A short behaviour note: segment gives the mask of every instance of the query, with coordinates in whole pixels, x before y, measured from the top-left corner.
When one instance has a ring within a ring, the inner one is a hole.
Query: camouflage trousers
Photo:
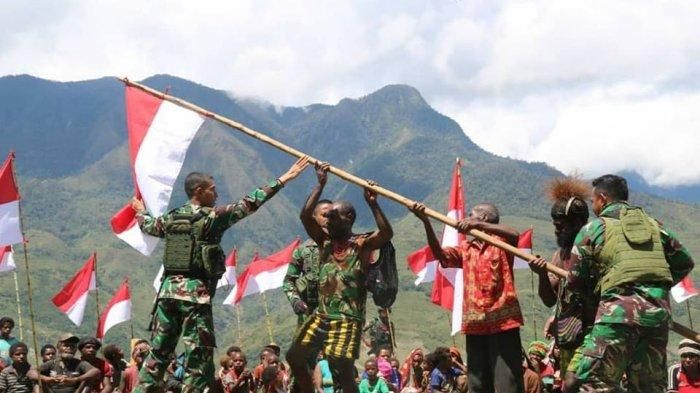
[[[624,373],[627,378],[627,392],[664,392],[666,384],[666,348],[668,340],[668,326],[652,327],[643,327],[620,324],[596,323],[591,331],[587,334],[581,347],[577,349],[567,369],[575,374],[577,386],[566,391],[597,392],[622,392],[621,383]]]
[[[183,392],[202,392],[214,383],[214,373],[213,352],[215,344],[212,309],[210,304],[200,304],[174,299],[160,299],[156,311],[154,328],[151,343],[152,348],[139,374],[139,383],[134,392],[141,393],[162,392],[164,374],[170,362],[174,357],[177,344],[182,333],[184,348],[184,385]]]

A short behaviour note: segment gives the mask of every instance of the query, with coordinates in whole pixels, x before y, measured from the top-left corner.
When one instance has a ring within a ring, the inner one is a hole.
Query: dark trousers
[[[523,393],[524,389],[522,350],[522,345],[520,340],[519,329],[515,328],[500,333],[488,335],[466,335],[467,359],[469,393]]]

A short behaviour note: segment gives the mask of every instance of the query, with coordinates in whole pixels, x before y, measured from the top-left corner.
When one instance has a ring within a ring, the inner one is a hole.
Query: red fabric
[[[95,383],[92,387],[92,392],[100,392],[104,387],[103,381],[105,377],[111,379],[113,375],[113,369],[111,365],[103,359],[97,358],[90,360],[82,359],[89,363],[94,367],[101,371],[103,377],[99,380],[99,384]]]
[[[121,393],[131,393],[134,389],[138,383],[138,375],[139,371],[136,365],[132,365],[125,370],[122,374],[122,380],[124,383],[124,387]]]
[[[681,369],[678,375],[678,393],[700,393],[700,380],[689,381],[688,377],[685,373],[682,368]]]
[[[83,266],[80,270],[78,270],[71,280],[66,284],[64,288],[52,298],[52,301],[56,307],[66,314],[68,311],[84,293],[90,290],[90,285],[95,269],[95,254],[93,254]]]
[[[268,271],[272,271],[279,268],[283,265],[288,264],[293,260],[293,251],[300,245],[300,239],[298,238],[284,248],[262,259],[256,253],[253,260],[237,279],[237,291],[233,304],[238,304],[244,296],[249,280],[251,276],[256,276],[261,273]]]
[[[111,310],[114,305],[121,302],[126,301],[130,301],[130,293],[128,283],[128,278],[125,278],[113,297],[112,297],[103,311],[98,322],[97,330],[96,334],[96,338],[103,339],[105,334],[105,324]]]
[[[464,292],[462,334],[479,335],[494,334],[518,327],[523,324],[523,320],[515,289],[512,269],[513,259],[504,251],[491,245],[474,240],[462,242],[458,248],[449,247],[444,249],[448,265],[452,267],[463,267]]]
[[[0,168],[0,204],[3,204],[15,201],[20,199],[19,192],[15,181],[12,167],[14,158],[14,153],[10,153],[6,160]]]

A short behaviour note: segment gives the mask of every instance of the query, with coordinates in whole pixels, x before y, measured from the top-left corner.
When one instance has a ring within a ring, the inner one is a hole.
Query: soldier
[[[370,355],[374,354],[378,355],[380,348],[385,347],[393,350],[393,339],[392,334],[394,330],[393,327],[393,322],[390,323],[388,314],[390,310],[382,308],[378,308],[378,318],[374,318],[371,322],[366,325],[363,331],[367,333],[369,337],[369,340],[363,340],[364,342],[370,349],[367,354]]]
[[[594,179],[591,199],[594,213],[599,216],[580,231],[575,240],[571,270],[567,279],[569,288],[583,295],[591,278],[595,277],[596,289],[600,291],[600,301],[592,330],[585,336],[582,346],[577,349],[571,363],[576,365],[575,374],[581,390],[601,392],[617,391],[624,372],[628,377],[628,392],[660,392],[664,390],[666,377],[666,350],[670,317],[669,291],[672,285],[678,282],[692,270],[694,264],[690,255],[673,234],[639,208],[628,203],[628,187],[625,179],[615,175],[605,175]],[[575,391],[576,387],[567,386],[567,391]]]
[[[309,355],[323,350],[332,369],[336,371],[339,383],[345,393],[358,392],[354,379],[354,361],[359,355],[362,328],[364,323],[367,292],[366,275],[371,259],[371,253],[389,242],[393,235],[393,231],[377,202],[377,194],[365,188],[365,198],[374,216],[378,230],[365,235],[356,235],[351,231],[357,214],[352,204],[345,201],[336,201],[327,213],[327,232],[313,218],[313,210],[322,193],[328,169],[328,165],[317,165],[316,171],[319,182],[308,198],[301,216],[303,224],[309,235],[319,246],[319,261],[321,267],[319,277],[319,305],[313,316],[302,325],[287,354],[295,380],[294,392],[313,392],[312,376],[307,361]]]
[[[293,255],[293,259],[289,266],[283,282],[283,289],[291,305],[294,312],[298,317],[297,328],[301,326],[305,321],[314,311],[318,305],[318,279],[319,271],[318,248],[316,243],[313,239],[309,239],[294,250]],[[332,206],[332,201],[326,199],[318,201],[313,211],[313,219],[325,230],[327,219],[325,215]],[[313,358],[315,361],[315,353]]]
[[[234,203],[215,207],[217,197],[216,186],[211,176],[196,172],[190,173],[185,180],[185,190],[190,202],[157,218],[146,211],[142,201],[135,199],[132,204],[143,232],[165,239],[164,265],[165,269],[155,308],[153,334],[150,352],[139,374],[139,384],[134,391],[142,393],[156,391],[160,388],[167,367],[181,334],[185,345],[185,361],[184,392],[201,392],[214,381],[213,349],[215,345],[211,300],[214,296],[217,281],[224,271],[224,253],[219,244],[225,231],[240,220],[255,212],[263,204],[278,192],[285,184],[298,176],[308,166],[308,157],[304,156],[295,162],[285,174]]]
[[[584,335],[591,329],[598,303],[591,287],[587,287],[583,297],[569,289],[566,280],[548,273],[545,267],[546,261],[540,258],[531,263],[530,268],[539,275],[538,293],[544,304],[548,307],[556,306],[550,330],[560,351],[560,367],[563,376],[575,351],[582,344]],[[589,217],[588,205],[585,200],[591,192],[588,184],[579,179],[572,177],[554,179],[548,186],[548,194],[553,203],[551,207],[551,217],[557,244],[559,248],[552,257],[552,263],[568,271],[571,267],[573,256],[571,251],[576,235],[587,222]]]

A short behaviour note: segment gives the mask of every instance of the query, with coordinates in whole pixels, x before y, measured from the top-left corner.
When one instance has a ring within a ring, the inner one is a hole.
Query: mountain
[[[626,171],[619,174],[626,178],[630,187],[635,190],[649,194],[658,196],[662,198],[694,204],[700,204],[700,185],[683,185],[672,187],[651,186],[642,176],[635,172]]]
[[[111,77],[81,82],[59,83],[23,75],[0,77],[0,152],[15,149],[22,195],[40,344],[54,340],[58,331],[71,330],[83,335],[95,332],[94,296],[90,297],[84,325],[76,329],[48,301],[93,251],[98,253],[99,302],[103,306],[126,274],[130,277],[135,309],[134,330],[138,336],[147,337],[148,314],[154,294],[151,283],[160,263],[161,249],[146,259],[112,235],[108,219],[131,197],[132,188],[126,143],[123,84]],[[535,228],[535,252],[549,256],[554,247],[548,202],[543,198],[543,185],[549,178],[562,174],[543,163],[529,163],[493,155],[473,143],[455,121],[433,110],[414,87],[392,84],[361,98],[342,100],[334,105],[313,104],[303,107],[277,107],[272,104],[249,100],[170,75],[157,75],[143,81],[146,85],[172,94],[230,118],[357,175],[378,181],[381,185],[440,210],[444,208],[454,159],[461,158],[468,205],[488,200],[499,205],[504,221],[519,229]],[[171,203],[173,207],[186,200],[180,185],[185,174],[193,170],[210,172],[216,180],[220,203],[235,200],[264,182],[278,176],[294,161],[292,157],[209,119],[195,139],[189,151]],[[296,236],[305,236],[298,220],[298,212],[316,178],[311,169],[287,186],[261,209],[229,231],[223,239],[224,248],[238,246],[241,265],[245,266],[256,250],[264,254],[285,245]],[[398,330],[400,355],[420,344],[432,348],[449,340],[447,314],[428,302],[429,286],[415,287],[409,269],[400,268],[402,290],[392,315]],[[214,310],[219,344],[224,347],[235,341],[252,352],[268,341],[261,296],[245,299],[240,310],[240,341],[235,309],[220,305],[225,293],[216,295]],[[633,199],[673,228],[696,255],[700,252],[700,207],[636,192]],[[380,202],[393,224],[400,267],[408,253],[426,243],[421,224],[401,206],[382,198]],[[529,340],[540,334],[548,311],[534,296],[529,271],[518,271],[515,276],[526,322],[522,339]],[[267,295],[275,341],[284,346],[291,341],[296,319],[280,290]],[[324,196],[352,201],[358,209],[358,231],[374,226],[360,189],[331,176]],[[8,275],[0,289],[3,312],[14,317],[14,287]],[[129,326],[118,326],[108,333],[107,341],[125,342]],[[27,325],[27,293],[22,284],[21,292],[25,329]],[[681,323],[688,317],[683,307],[673,309]]]

